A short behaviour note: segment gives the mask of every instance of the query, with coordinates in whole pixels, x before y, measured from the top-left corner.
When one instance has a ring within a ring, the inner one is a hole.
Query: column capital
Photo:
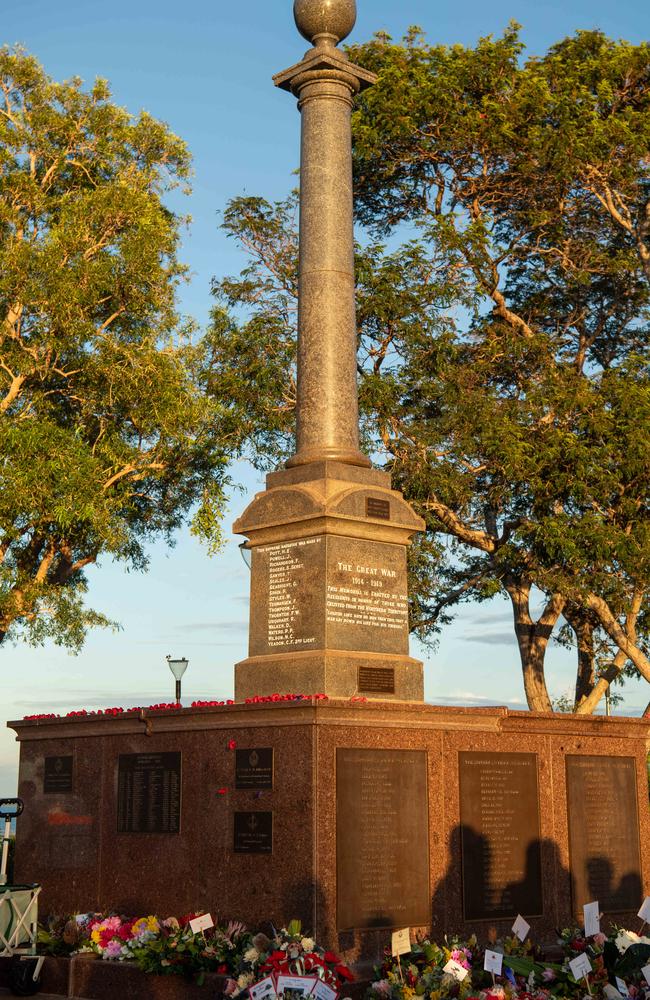
[[[319,46],[309,50],[300,62],[277,74],[273,78],[274,84],[281,89],[291,92],[297,96],[303,84],[334,79],[347,85],[353,94],[373,85],[378,79],[375,74],[351,62],[347,57],[332,46]]]

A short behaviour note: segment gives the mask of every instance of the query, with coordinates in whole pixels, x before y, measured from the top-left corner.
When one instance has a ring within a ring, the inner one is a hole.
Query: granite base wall
[[[486,933],[491,925],[507,932],[513,919],[465,920],[463,912],[459,752],[535,754],[537,762],[543,905],[541,915],[526,914],[537,940],[552,939],[556,927],[566,925],[582,902],[572,900],[565,762],[567,754],[630,758],[635,769],[641,868],[635,893],[650,896],[650,824],[646,761],[650,723],[637,719],[538,715],[504,709],[453,709],[413,704],[328,701],[311,703],[242,705],[110,718],[92,717],[12,723],[21,742],[19,793],[26,805],[17,829],[16,878],[43,883],[42,913],[115,909],[133,915],[156,912],[163,916],[204,908],[218,918],[238,917],[255,926],[266,920],[279,927],[297,916],[323,942],[342,951],[349,961],[372,961],[387,941],[387,929],[340,930],[337,924],[337,750],[423,751],[426,756],[430,908],[420,927],[427,932]],[[120,754],[182,752],[182,824],[178,834],[117,832],[117,761]],[[248,811],[273,811],[273,845],[271,854],[233,852],[233,814]],[[265,790],[235,789],[235,748],[274,748],[274,788]],[[73,791],[60,794],[43,794],[44,757],[73,755]],[[373,864],[379,871],[390,852],[379,843]],[[375,804],[379,825],[385,803],[379,790]],[[635,914],[617,911],[616,922],[626,924]],[[629,816],[616,816],[618,825],[633,822]],[[412,808],[405,797],[401,809]]]

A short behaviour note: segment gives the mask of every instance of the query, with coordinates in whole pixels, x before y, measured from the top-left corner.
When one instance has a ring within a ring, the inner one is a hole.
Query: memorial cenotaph
[[[202,909],[258,927],[267,920],[280,927],[295,917],[321,942],[358,964],[381,957],[389,928],[411,927],[424,933],[486,936],[490,927],[507,934],[518,912],[530,922],[534,940],[553,939],[592,899],[615,922],[628,927],[650,885],[650,822],[646,765],[650,720],[511,712],[505,708],[450,708],[423,704],[422,665],[408,656],[406,554],[409,540],[423,525],[383,472],[371,468],[358,443],[351,183],[350,112],[355,93],[374,82],[371,74],[352,64],[336,46],[354,26],[355,0],[295,0],[296,25],[313,44],[301,62],[275,77],[275,83],[297,95],[302,121],[297,448],[286,468],[276,471],[236,523],[252,553],[250,655],[235,667],[236,705],[102,717],[38,718],[9,723],[20,742],[19,794],[26,803],[17,828],[16,879],[41,881],[43,912],[110,911],[175,915]],[[285,691],[326,693],[328,700],[246,704],[247,697]]]
[[[406,551],[411,535],[425,526],[398,492],[391,490],[389,474],[375,469],[359,449],[351,139],[350,119],[354,95],[375,82],[374,75],[352,63],[336,45],[352,31],[356,17],[355,0],[295,0],[294,13],[298,29],[313,45],[300,62],[274,77],[275,85],[296,95],[301,118],[298,351],[296,452],[285,468],[268,475],[266,492],[258,494],[233,527],[247,538],[251,556],[251,588],[249,657],[235,667],[235,700],[250,696],[305,691],[345,697],[361,694],[386,700],[423,701],[423,665],[408,656],[408,613]]]

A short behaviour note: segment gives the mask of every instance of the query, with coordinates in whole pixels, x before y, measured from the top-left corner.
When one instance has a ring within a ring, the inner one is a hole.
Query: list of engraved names
[[[267,641],[269,647],[309,647],[315,645],[316,636],[305,634],[304,626],[305,618],[301,609],[305,598],[305,572],[308,567],[307,560],[312,560],[320,554],[323,543],[321,537],[313,537],[263,547],[260,551],[268,556],[268,614]]]
[[[574,908],[578,909],[591,900],[598,900],[602,912],[615,912],[637,909],[641,894],[641,877],[636,778],[636,762],[634,758],[621,756],[567,755],[566,762],[571,873],[573,877]]]
[[[537,759],[535,754],[462,752],[459,761],[461,808],[464,909],[466,919],[485,919],[515,915],[519,912],[534,915],[542,912],[540,839],[537,782]]]
[[[423,751],[383,751],[367,749],[338,749],[337,754],[337,863],[338,929],[375,926],[417,926],[428,921],[428,823],[426,755]]]

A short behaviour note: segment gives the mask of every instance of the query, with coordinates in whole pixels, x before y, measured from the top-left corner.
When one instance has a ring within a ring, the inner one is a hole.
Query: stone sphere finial
[[[356,0],[294,0],[294,18],[299,32],[309,41],[315,44],[322,42],[335,44],[349,35],[356,23]]]

